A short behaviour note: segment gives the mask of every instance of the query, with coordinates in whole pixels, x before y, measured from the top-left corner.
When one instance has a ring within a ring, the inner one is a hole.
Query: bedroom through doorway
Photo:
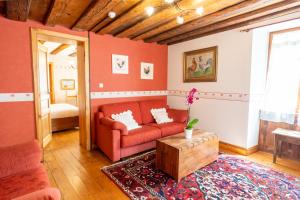
[[[59,134],[65,131],[72,130],[74,132],[79,131],[79,119],[78,96],[78,74],[77,63],[76,44],[67,44],[56,42],[47,41],[39,40],[39,51],[44,48],[44,52],[48,54],[48,59],[45,64],[48,64],[48,71],[50,98],[50,105],[51,127],[52,134]]]
[[[44,149],[51,142],[52,137],[56,137],[60,134],[72,133],[78,140],[78,144],[90,150],[90,121],[89,111],[90,107],[89,102],[89,80],[88,45],[88,38],[38,29],[32,29],[32,48],[33,62],[34,80],[35,96],[36,126],[37,138]]]

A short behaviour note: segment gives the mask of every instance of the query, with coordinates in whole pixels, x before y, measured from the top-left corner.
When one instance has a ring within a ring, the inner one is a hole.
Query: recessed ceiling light
[[[170,3],[169,4],[174,2],[174,0],[165,0],[166,3]]]
[[[196,8],[196,13],[200,15],[202,15],[204,11],[204,8],[203,7],[200,7]]]
[[[116,17],[116,13],[112,11],[111,10],[108,14],[109,17],[113,19],[114,18]]]
[[[177,16],[176,20],[178,24],[183,24],[184,22],[184,18],[181,16]]]
[[[145,8],[147,15],[150,16],[154,13],[154,7],[150,6],[149,6]]]

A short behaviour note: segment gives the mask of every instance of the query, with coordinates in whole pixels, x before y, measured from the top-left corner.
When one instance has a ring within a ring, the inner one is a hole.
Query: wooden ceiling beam
[[[200,29],[191,32],[190,33],[186,33],[182,35],[173,37],[173,38],[159,42],[161,44],[166,44],[170,45],[202,37],[217,33],[218,33],[230,30],[247,26],[258,23],[282,17],[288,15],[296,13],[299,13],[298,17],[294,17],[296,18],[300,17],[300,6],[295,6],[284,10],[276,11],[278,12],[269,13],[263,16],[260,16],[256,18],[244,21],[242,20],[237,20],[237,23],[230,23],[225,26],[221,26],[222,22],[214,24],[203,31]],[[228,21],[223,23],[225,23],[229,22],[229,20],[225,20]],[[250,18],[245,18],[248,19]]]
[[[0,1],[0,14],[4,16],[5,15],[6,7],[6,3],[4,1]]]
[[[145,11],[145,8],[151,5],[152,6],[156,8],[156,12],[159,12],[159,9],[161,9],[162,1],[160,0],[143,0],[142,2],[138,4],[111,23],[101,29],[96,33],[99,34],[113,34],[113,35],[124,30],[129,27],[148,17]]]
[[[60,45],[55,49],[53,51],[52,50],[50,54],[55,55],[62,51],[70,46],[69,44],[62,44]]]
[[[73,30],[86,31],[90,30],[94,27],[101,21],[105,18],[107,17],[107,13],[112,10],[113,10],[113,8],[119,4],[123,3],[122,2],[121,0],[97,0],[91,5],[83,15],[72,28]]]
[[[122,0],[99,0],[94,2],[83,15],[72,28],[74,30],[81,30],[79,31],[86,30],[84,31],[90,30],[101,21],[105,18],[107,17],[107,13],[112,10],[113,10],[114,7],[122,3]]]
[[[182,15],[186,15],[187,13],[194,12],[189,10],[191,9],[189,8],[196,8],[201,6],[206,7],[206,6],[215,2],[215,0],[198,1],[192,0],[182,0],[177,2],[177,5],[182,9],[187,11],[181,12],[180,12],[176,6],[170,6],[169,8],[162,10],[162,11],[155,14],[151,17],[147,18],[144,20],[131,27],[116,35],[118,37],[124,37],[133,38],[143,33],[163,24],[175,19],[179,14]],[[194,14],[193,17],[200,17],[196,14]],[[224,0],[227,1],[229,0]]]
[[[48,13],[48,10],[50,10],[52,6],[52,0],[31,0],[31,5],[29,13],[29,19],[30,19],[44,23]]]
[[[91,29],[89,29],[93,32],[97,32],[104,27],[121,16],[142,1],[143,0],[132,0],[128,1],[121,1],[123,2],[118,4],[111,10],[115,12],[117,16],[113,19],[108,17],[106,17],[98,23]],[[107,13],[108,15],[108,12]]]
[[[62,25],[69,28],[75,23],[87,7],[91,4],[91,0],[79,0],[81,1],[75,0],[54,0],[53,4],[46,20],[46,25],[53,26],[57,24]]]
[[[147,42],[155,42],[169,38],[179,34],[193,30],[197,28],[203,27],[213,23],[227,19],[231,17],[251,11],[251,10],[260,8],[266,6],[279,2],[284,0],[247,0],[235,5],[228,6],[228,7],[222,10],[218,11],[218,9],[212,9],[208,15],[200,17],[199,18],[184,24],[180,26],[177,24],[176,20],[157,28],[143,34],[133,39],[135,40],[139,40],[143,39]]]
[[[59,19],[62,15],[62,14],[66,8],[70,0],[54,0],[51,7],[47,17],[45,21],[45,24],[49,26],[53,26],[56,25]]]
[[[29,12],[31,3],[31,0],[12,0],[10,1],[6,1],[6,14],[7,18],[14,20],[21,21],[26,21],[28,17]]]
[[[77,52],[74,52],[70,54],[67,56],[74,57],[77,55]]]

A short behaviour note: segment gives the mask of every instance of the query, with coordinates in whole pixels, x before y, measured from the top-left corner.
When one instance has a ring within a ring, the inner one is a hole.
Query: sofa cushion
[[[146,126],[150,126],[159,128],[161,131],[162,137],[163,137],[176,134],[180,133],[184,131],[185,124],[183,123],[170,122],[170,123],[159,124],[155,123],[151,123],[146,125]]]
[[[121,138],[121,147],[128,147],[145,143],[161,138],[161,131],[159,128],[151,126],[142,126],[141,128],[135,129],[128,132],[128,135],[123,135]]]
[[[104,117],[109,117],[110,119],[112,114],[117,114],[128,110],[132,111],[132,114],[134,118],[137,122],[138,124],[142,124],[142,121],[140,107],[138,102],[123,102],[121,103],[117,103],[102,105],[99,109],[99,111],[102,111],[104,115]]]
[[[7,176],[24,171],[36,168],[39,166],[42,158],[42,155],[40,147],[37,141],[33,140],[31,141],[11,146],[5,147],[0,147],[0,178]]]
[[[153,109],[155,108],[151,109],[151,113],[157,124],[167,123],[169,122],[173,122],[173,119],[171,118],[169,118],[168,114],[165,108],[163,108]]]
[[[40,167],[22,172],[9,176],[2,178],[0,178],[0,199],[3,200],[9,200],[38,190],[43,189],[50,186],[49,179],[48,181],[47,173],[43,167],[40,163]]]
[[[188,111],[186,110],[173,109],[169,108],[170,109],[167,109],[168,116],[174,120],[174,122],[182,123],[186,123],[186,122],[188,118]]]
[[[133,112],[129,110],[121,113],[116,114],[112,114],[111,118],[125,125],[128,131],[138,128],[140,128],[140,127],[133,117],[132,113]]]
[[[47,188],[39,190],[38,190],[34,192],[12,199],[15,200],[59,200],[61,199],[61,195],[60,191],[56,188]]]
[[[151,109],[154,108],[167,108],[167,105],[165,100],[148,100],[146,101],[141,101],[139,102],[142,116],[142,120],[143,124],[146,124],[155,122],[155,121],[151,113]]]

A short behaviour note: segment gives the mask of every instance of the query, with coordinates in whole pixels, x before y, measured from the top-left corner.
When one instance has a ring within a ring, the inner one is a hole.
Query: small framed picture
[[[115,74],[128,74],[128,56],[124,55],[122,55],[112,54],[112,73]]]
[[[64,90],[74,90],[75,88],[75,80],[73,79],[61,79],[61,89]]]
[[[186,52],[183,55],[183,61],[184,59],[183,68],[183,82],[216,82],[217,80],[217,46],[213,46],[215,47],[204,48],[206,49],[200,49],[192,51]]]
[[[154,71],[154,64],[150,63],[141,62],[141,79],[153,80],[151,79],[153,79]]]

